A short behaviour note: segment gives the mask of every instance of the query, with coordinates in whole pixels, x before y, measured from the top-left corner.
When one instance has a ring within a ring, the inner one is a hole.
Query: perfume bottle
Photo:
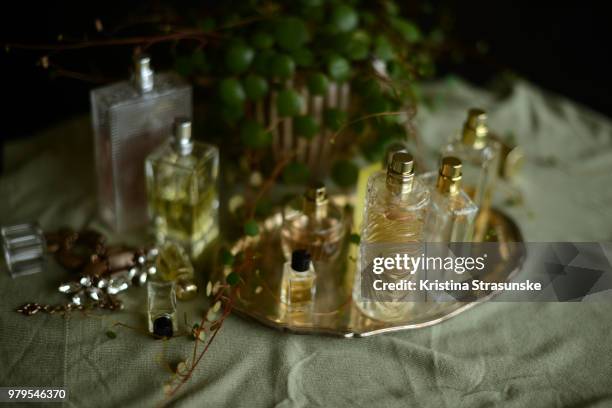
[[[452,156],[443,157],[438,173],[433,172],[423,176],[425,183],[431,187],[430,205],[425,224],[425,242],[471,242],[473,233],[474,223],[478,208],[466,193],[461,189],[462,171],[462,164],[460,160]],[[433,183],[426,179],[434,179]]]
[[[281,302],[286,304],[289,312],[306,312],[312,310],[315,293],[315,272],[310,255],[305,249],[292,251],[291,260],[285,263],[284,266],[281,287]]]
[[[157,276],[162,280],[169,281],[173,281],[176,283],[175,290],[176,296],[178,300],[189,300],[194,298],[198,290],[194,280],[194,267],[189,257],[183,247],[172,241],[168,241],[163,244],[159,248],[155,263]]]
[[[371,176],[369,181],[362,227],[358,265],[361,272],[356,273],[353,288],[353,297],[355,304],[365,316],[384,321],[400,321],[405,319],[414,307],[414,303],[402,292],[386,293],[380,299],[368,284],[362,288],[362,278],[370,278],[363,267],[372,263],[374,257],[386,256],[393,257],[405,254],[411,257],[421,256],[420,247],[423,241],[424,225],[430,196],[428,188],[414,175],[414,161],[412,155],[406,152],[397,152],[393,156],[386,172],[382,171]],[[388,282],[413,279],[408,271],[398,270],[391,270],[383,273],[382,278]],[[363,294],[362,289],[370,294],[367,299]]]
[[[131,81],[124,81],[96,89],[91,92],[91,102],[97,175],[99,208],[102,219],[116,231],[121,232],[144,226],[147,222],[145,181],[144,174],[144,161],[148,154],[166,139],[175,116],[192,116],[192,90],[178,75],[171,73],[154,74],[148,56],[141,55],[136,58],[134,75]]]
[[[281,230],[281,244],[285,258],[290,259],[293,251],[297,249],[306,249],[311,255],[313,260],[320,261],[334,261],[340,253],[347,231],[343,212],[329,201],[325,186],[321,184],[317,184],[308,188],[302,198],[289,204],[284,210],[284,218]]]
[[[475,239],[480,240],[484,236],[491,202],[493,189],[497,176],[499,164],[500,146],[493,138],[489,137],[489,130],[487,124],[487,115],[482,109],[472,109],[468,110],[468,116],[463,128],[460,138],[450,143],[442,149],[442,156],[451,155],[460,159],[462,163],[462,180],[463,188],[479,208],[476,224]]]
[[[168,338],[178,331],[178,324],[176,308],[175,285],[173,281],[159,281],[149,280],[147,284],[148,310],[148,326],[149,332],[159,337],[164,337]]]
[[[211,145],[193,141],[191,135],[192,125],[190,120],[185,118],[176,118],[173,135],[168,142],[156,149],[146,160],[146,171],[149,211],[157,241],[161,243],[170,240],[181,244],[188,252],[193,259],[198,258],[204,251],[219,235],[218,216],[219,202],[217,184],[219,157],[218,149]]]
[[[37,223],[32,224],[20,224],[8,226],[2,226],[0,229],[0,236],[2,243],[4,261],[12,278],[42,272],[45,266],[46,242],[45,236]]]

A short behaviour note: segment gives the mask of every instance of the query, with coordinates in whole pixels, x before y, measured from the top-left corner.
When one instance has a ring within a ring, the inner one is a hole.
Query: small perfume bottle
[[[159,337],[164,337],[168,338],[173,336],[178,330],[178,322],[176,314],[176,308],[175,285],[174,281],[159,281],[149,280],[147,284],[148,308],[148,326],[149,332]]]
[[[304,248],[311,254],[313,260],[320,261],[334,261],[340,253],[347,231],[343,212],[338,208],[329,202],[325,186],[321,184],[317,184],[308,188],[301,199],[288,205],[284,211],[284,218],[281,233],[281,242],[284,255],[286,259],[291,258],[293,250]]]
[[[284,266],[281,287],[281,302],[286,304],[289,312],[306,312],[312,310],[315,293],[315,272],[310,255],[306,250],[296,250],[292,252],[291,260],[285,263]]]
[[[487,124],[487,115],[483,110],[473,108],[468,111],[468,116],[463,128],[460,138],[450,143],[442,149],[442,156],[452,155],[460,159],[462,163],[462,180],[463,188],[479,208],[479,215],[477,216],[475,236],[476,240],[480,240],[484,234],[491,202],[493,189],[497,176],[499,164],[500,146],[493,138],[489,137],[489,130]]]
[[[380,172],[372,175],[369,181],[362,227],[358,265],[360,270],[363,266],[371,264],[374,257],[387,256],[394,257],[398,254],[414,257],[421,255],[419,248],[423,241],[424,225],[429,202],[429,189],[414,176],[414,161],[412,155],[406,152],[395,152],[386,172]],[[413,303],[408,300],[404,293],[392,293],[392,300],[387,296],[382,300],[364,298],[362,288],[362,272],[357,272],[353,288],[353,298],[356,305],[364,314],[372,318],[385,321],[399,321],[405,319],[413,308]],[[383,273],[382,278],[388,282],[412,279],[407,271],[391,270]],[[383,246],[377,246],[372,244],[386,244]]]
[[[462,162],[455,157],[448,156],[443,158],[437,175],[433,173],[436,177],[427,177],[435,180],[432,184],[430,206],[425,224],[425,242],[471,242],[473,233],[474,223],[478,208],[465,192],[461,190],[462,170]]]
[[[217,184],[219,157],[218,149],[211,145],[193,141],[191,135],[192,126],[190,120],[185,118],[176,118],[173,134],[169,141],[154,151],[146,160],[146,174],[150,216],[153,224],[157,241],[161,243],[170,240],[181,244],[188,252],[193,259],[198,258],[204,251],[219,235],[218,216],[219,202]]]
[[[171,73],[154,74],[148,56],[141,55],[135,59],[134,79],[95,89],[91,93],[91,102],[97,175],[99,208],[102,219],[116,231],[121,232],[144,226],[147,222],[145,181],[144,174],[144,161],[148,154],[166,139],[175,117],[180,116],[192,117],[192,90],[178,75]]]

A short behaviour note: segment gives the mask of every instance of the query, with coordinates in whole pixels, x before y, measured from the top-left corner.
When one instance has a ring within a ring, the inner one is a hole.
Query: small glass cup
[[[15,225],[0,227],[0,236],[2,240],[3,253],[5,262],[8,270],[12,278],[42,272],[45,267],[46,241],[43,232],[37,223],[26,223]]]

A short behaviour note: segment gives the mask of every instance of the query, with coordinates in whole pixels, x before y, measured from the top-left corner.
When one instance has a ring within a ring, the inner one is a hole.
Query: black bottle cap
[[[298,272],[303,272],[308,271],[310,267],[311,259],[309,252],[305,250],[296,250],[292,252],[291,265],[292,269]]]
[[[173,336],[173,324],[170,316],[166,315],[161,316],[156,318],[153,323],[153,331],[156,336],[162,337],[169,338]]]

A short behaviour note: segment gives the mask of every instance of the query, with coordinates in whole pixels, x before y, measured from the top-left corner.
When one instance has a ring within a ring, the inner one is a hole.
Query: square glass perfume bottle
[[[178,330],[178,323],[176,309],[175,282],[171,281],[161,281],[149,280],[147,284],[148,322],[148,329],[150,333],[160,337],[172,337]]]
[[[91,102],[94,137],[99,207],[101,218],[117,232],[127,231],[147,224],[147,211],[144,170],[144,159],[166,139],[175,117],[180,116],[192,117],[192,88],[177,75],[173,73],[154,74],[150,64],[150,58],[144,54],[135,59],[135,67],[133,79],[94,89],[91,93]]]
[[[281,229],[281,243],[285,259],[290,259],[294,250],[301,249],[306,249],[315,261],[333,262],[341,252],[347,232],[347,228],[343,212],[329,201],[325,186],[321,183],[308,187],[303,196],[286,206],[283,212],[283,225]]]
[[[198,257],[219,236],[218,215],[219,202],[217,184],[219,157],[218,149],[212,145],[193,141],[191,136],[192,124],[188,118],[176,118],[172,137],[149,156],[146,161],[146,175],[150,217],[152,221],[157,241],[161,243],[170,240],[181,244],[194,259]]]
[[[452,155],[462,161],[462,182],[463,188],[479,208],[474,235],[475,240],[480,241],[484,236],[495,183],[497,179],[500,151],[500,144],[489,136],[486,113],[480,109],[470,109],[460,137],[450,143],[442,149],[442,156]]]
[[[461,189],[462,173],[462,163],[457,157],[448,156],[443,158],[438,172],[431,172],[418,177],[431,189],[430,206],[425,222],[424,241],[430,243],[456,243],[471,242],[473,237],[474,223],[478,208],[468,195]]]
[[[384,321],[401,321],[407,318],[415,306],[408,293],[401,291],[386,294],[384,298],[372,298],[376,293],[369,292],[372,296],[365,298],[362,293],[362,274],[373,261],[374,257],[389,257],[402,256],[417,257],[421,255],[420,247],[424,239],[424,225],[430,198],[429,190],[414,174],[414,159],[410,153],[401,151],[393,154],[386,172],[382,171],[370,176],[362,225],[358,264],[359,271],[355,275],[353,290],[353,298],[356,306],[368,317]],[[410,272],[401,270],[389,270],[378,276],[388,282],[397,282],[414,279]]]
[[[287,310],[292,313],[312,312],[314,303],[313,303],[316,289],[315,284],[316,275],[309,252],[305,250],[301,249],[292,252],[290,261],[284,264],[281,286],[281,302],[287,305]]]
[[[45,265],[46,241],[43,232],[37,224],[17,224],[19,225],[4,226],[0,228],[0,237],[2,241],[3,255],[8,271],[12,278],[42,272]]]

